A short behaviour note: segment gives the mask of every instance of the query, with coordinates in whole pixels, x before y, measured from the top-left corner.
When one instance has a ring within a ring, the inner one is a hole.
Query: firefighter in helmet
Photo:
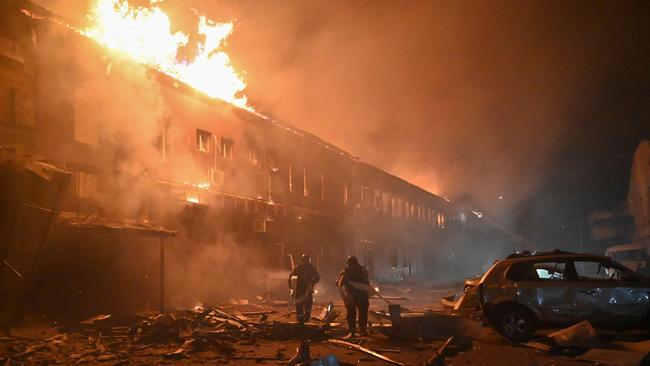
[[[360,264],[355,256],[351,256],[347,258],[346,265],[339,275],[336,283],[340,290],[346,306],[347,317],[349,332],[348,337],[353,337],[356,333],[357,313],[358,315],[359,335],[364,336],[368,335],[367,328],[370,288],[368,271]]]
[[[293,270],[289,277],[289,287],[293,289],[293,296],[296,307],[297,319],[299,323],[303,324],[309,321],[311,317],[311,311],[313,303],[313,293],[315,284],[319,281],[320,277],[315,267],[312,265],[310,256],[306,254],[302,254],[300,262]],[[291,277],[296,277],[295,288],[292,288]]]

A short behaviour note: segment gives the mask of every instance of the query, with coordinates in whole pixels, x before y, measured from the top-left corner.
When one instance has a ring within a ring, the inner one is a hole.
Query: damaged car
[[[610,326],[647,326],[649,317],[650,303],[650,280],[607,257],[588,254],[579,254],[557,251],[526,255],[512,255],[495,263],[485,274],[478,285],[480,306],[489,322],[510,340],[517,342],[527,340],[536,329],[561,325],[572,324],[585,320],[595,324]]]

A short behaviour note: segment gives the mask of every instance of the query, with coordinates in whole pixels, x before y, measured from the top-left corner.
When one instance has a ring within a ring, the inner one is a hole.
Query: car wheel
[[[530,338],[535,329],[535,320],[528,310],[519,306],[508,306],[499,311],[497,322],[498,329],[505,337],[514,342],[523,342]]]

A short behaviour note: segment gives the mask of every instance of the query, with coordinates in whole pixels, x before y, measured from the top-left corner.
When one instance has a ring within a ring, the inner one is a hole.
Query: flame
[[[187,192],[186,193],[186,199],[185,197],[186,202],[195,203],[200,203],[200,199],[198,194],[197,192],[193,192],[189,191]]]
[[[180,31],[172,33],[169,17],[156,4],[158,0],[150,0],[150,7],[131,7],[127,0],[97,0],[87,17],[93,25],[81,32],[109,49],[122,53],[139,62],[190,85],[211,97],[220,99],[240,107],[250,109],[247,105],[247,98],[242,93],[246,86],[242,78],[232,66],[228,54],[221,49],[226,39],[233,32],[233,22],[217,23],[200,16],[198,23],[198,34],[204,37],[204,41],[197,44],[197,53],[191,62],[179,61],[177,57],[179,49],[188,45],[189,39],[188,35]]]
[[[211,183],[209,182],[192,183],[188,181],[186,181],[183,183],[192,187],[201,189],[205,190],[209,190],[211,187]]]

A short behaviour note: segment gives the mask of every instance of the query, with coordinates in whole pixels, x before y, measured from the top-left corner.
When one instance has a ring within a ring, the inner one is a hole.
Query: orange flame
[[[246,86],[242,78],[235,70],[231,64],[229,56],[221,48],[224,42],[233,30],[233,23],[216,23],[200,15],[197,32],[205,37],[205,41],[198,44],[198,51],[192,62],[182,62],[177,59],[178,50],[188,44],[188,36],[180,31],[172,33],[169,17],[158,7],[152,4],[158,1],[152,0],[149,8],[134,8],[129,5],[128,0],[97,0],[88,16],[93,25],[82,33],[94,39],[106,47],[129,56],[136,61],[146,65],[190,85],[211,97],[220,99],[240,107],[249,109],[246,96],[241,94]]]

